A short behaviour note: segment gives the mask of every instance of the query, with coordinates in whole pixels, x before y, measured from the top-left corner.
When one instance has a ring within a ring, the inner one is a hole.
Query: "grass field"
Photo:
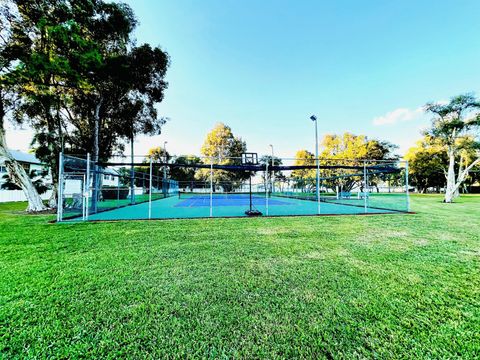
[[[156,358],[165,357],[260,358],[479,358],[480,351],[480,196],[464,196],[455,204],[442,204],[440,196],[416,196],[411,199],[415,215],[396,215],[143,221],[66,224],[48,224],[53,215],[27,216],[22,213],[25,204],[0,204],[0,358]]]

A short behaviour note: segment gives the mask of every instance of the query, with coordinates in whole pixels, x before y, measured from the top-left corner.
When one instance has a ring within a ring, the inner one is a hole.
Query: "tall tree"
[[[241,156],[247,149],[246,144],[241,138],[234,136],[230,127],[222,123],[218,123],[207,135],[201,150],[201,154],[205,157],[201,160],[207,164],[213,163],[223,165],[240,165]],[[244,172],[220,170],[213,170],[213,180],[216,185],[222,186],[224,190],[229,191],[238,186],[240,182],[248,178],[249,174]],[[210,179],[210,169],[199,169],[196,174],[196,178],[205,181]]]
[[[0,4],[0,158],[3,158],[5,164],[8,170],[9,180],[12,186],[16,186],[24,191],[28,203],[27,212],[37,212],[47,210],[32,180],[21,165],[15,160],[8,150],[6,140],[5,124],[8,114],[13,112],[15,103],[20,101],[16,93],[16,83],[9,75],[15,63],[24,51],[27,46],[26,39],[21,37],[17,37],[13,31],[12,26],[18,19],[11,3]]]
[[[397,157],[395,153],[397,146],[384,141],[373,139],[369,139],[364,135],[355,135],[347,132],[341,135],[326,135],[322,142],[324,149],[321,154],[321,165],[333,165],[356,166],[360,167],[365,164],[369,165],[373,163],[367,160],[395,160]],[[348,169],[341,168],[330,170],[322,170],[322,176],[326,179],[322,182],[331,189],[341,188],[345,191],[349,191],[356,186],[363,190],[363,176],[358,175],[359,171],[355,169]],[[369,182],[375,184],[379,179],[374,176],[369,176]]]
[[[267,180],[271,181],[272,187],[271,191],[273,191],[275,187],[273,183],[274,178],[276,183],[278,182],[283,183],[286,179],[285,175],[279,170],[271,171],[269,168],[268,175],[268,177],[265,171],[264,171],[261,177],[264,184],[265,189],[269,188],[268,187]],[[282,159],[275,156],[269,155],[262,155],[259,160],[259,164],[264,165],[272,166],[277,166],[282,165]]]
[[[454,97],[446,104],[432,103],[428,103],[425,107],[426,111],[434,115],[431,128],[427,132],[428,135],[436,139],[446,147],[448,159],[448,169],[446,175],[447,182],[444,200],[447,203],[452,203],[459,194],[459,188],[467,178],[470,170],[480,163],[480,142],[473,140],[477,138],[480,127],[480,102],[471,93]],[[461,156],[461,152],[468,149],[475,151],[475,157],[465,162],[466,158]],[[471,138],[473,141],[464,142],[466,136]],[[457,159],[461,159],[458,164]]]
[[[444,186],[446,181],[444,173],[448,167],[448,159],[445,147],[427,135],[425,137],[417,142],[415,146],[410,148],[404,158],[409,161],[409,174],[410,184],[416,187],[419,193],[423,193],[430,187],[439,188]]]
[[[192,185],[195,181],[195,176],[196,170],[193,166],[197,164],[201,163],[201,159],[197,156],[193,155],[176,156],[172,161],[173,165],[187,165],[187,167],[183,167],[181,166],[177,167],[173,166],[170,170],[170,175],[171,179],[178,181],[181,188],[189,187],[193,189]]]
[[[296,187],[302,189],[302,191],[312,191],[312,187],[315,187],[316,183],[316,174],[314,169],[297,169],[292,171],[292,176],[295,183]],[[307,165],[311,166],[315,165],[315,155],[307,150],[298,150],[295,155],[294,165],[299,166]]]
[[[64,0],[40,0],[33,2],[17,0],[21,20],[18,25],[18,31],[30,40],[30,50],[21,60],[16,72],[22,80],[22,97],[26,99],[25,104],[19,111],[26,115],[36,132],[35,145],[38,157],[46,162],[52,169],[54,185],[56,186],[59,151],[78,153],[91,152],[93,160],[106,160],[116,151],[122,152],[127,141],[133,146],[133,139],[137,133],[158,134],[165,119],[158,116],[155,105],[162,101],[167,84],[164,79],[169,62],[168,55],[159,48],[153,48],[148,45],[135,46],[131,36],[136,24],[134,14],[128,5],[119,3],[108,3],[98,0],[72,2]]]
[[[21,119],[26,119],[35,131],[34,143],[37,157],[49,166],[52,174],[53,192],[50,202],[51,207],[56,207],[56,192],[58,177],[58,159],[64,143],[64,132],[66,125],[59,114],[62,103],[68,101],[69,90],[84,86],[85,82],[84,78],[99,61],[99,54],[94,43],[82,34],[81,29],[72,18],[71,3],[64,0],[40,0],[33,2],[25,0],[16,0],[18,19],[12,27],[14,36],[22,40],[27,47],[19,56],[17,65],[10,75],[16,81],[18,92],[22,99],[21,106],[16,108],[16,118]],[[78,8],[92,4],[81,3]]]
[[[158,146],[159,147],[154,147],[149,149],[147,154],[146,159],[149,162],[151,158],[153,162],[168,162],[171,157],[169,153],[167,152],[165,148]],[[159,177],[159,178],[166,177],[165,174],[166,175],[168,170],[166,166],[162,168],[158,168],[155,175]],[[163,170],[163,174],[162,176],[162,172]]]

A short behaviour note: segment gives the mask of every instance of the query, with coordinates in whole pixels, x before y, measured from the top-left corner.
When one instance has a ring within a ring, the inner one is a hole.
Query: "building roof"
[[[103,168],[102,173],[106,175],[106,174],[113,175],[117,175],[119,174],[118,171],[112,168],[106,167],[107,168]]]
[[[43,163],[34,155],[17,150],[13,150],[9,149],[10,154],[14,157],[15,160],[21,163],[37,164],[40,165]],[[3,159],[1,159],[3,163]]]
[[[33,154],[27,153],[17,150],[13,150],[9,149],[10,154],[14,157],[14,159],[20,163],[37,164],[42,166],[42,162]],[[106,174],[113,175],[117,175],[119,174],[117,170],[112,168],[107,167],[103,169],[103,173]],[[0,164],[3,163],[4,159],[0,157]]]

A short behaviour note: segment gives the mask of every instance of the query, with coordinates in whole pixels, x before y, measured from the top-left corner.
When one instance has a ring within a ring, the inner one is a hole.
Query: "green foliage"
[[[151,158],[153,161],[159,162],[163,162],[168,161],[171,157],[169,153],[164,149],[166,148],[159,147],[155,147],[150,149],[149,148],[147,155],[147,160],[148,162]]]
[[[362,166],[371,164],[376,165],[375,161],[368,160],[393,160],[397,158],[394,152],[397,147],[385,141],[373,140],[369,140],[365,135],[355,135],[347,132],[342,135],[326,135],[323,141],[324,150],[321,154],[321,165],[333,165]],[[342,169],[328,170],[322,171],[322,175],[325,179],[321,183],[334,190],[338,187],[344,191],[350,191],[355,185],[363,191],[364,185],[364,179],[360,171],[360,176],[346,176],[351,175],[359,174],[358,169]],[[384,179],[378,176],[369,176],[369,185],[375,185]]]
[[[268,166],[271,166],[273,161],[273,166],[278,166],[283,164],[282,159],[277,157],[273,156],[273,160],[271,155],[262,155],[259,160],[259,164],[264,165],[268,164]],[[275,182],[280,181],[286,181],[286,176],[280,170],[276,170],[272,172],[270,168],[268,172],[269,173],[269,177],[275,176]],[[266,183],[267,177],[264,171],[261,176],[262,179],[265,184],[265,181]],[[269,179],[270,182],[273,179]]]
[[[297,169],[291,172],[294,179],[296,187],[302,189],[302,191],[310,192],[316,185],[316,169]],[[299,166],[305,165],[312,166],[316,164],[315,155],[306,150],[300,150],[296,152],[295,157],[294,165]]]
[[[109,222],[78,224],[48,224],[54,216],[27,216],[19,214],[26,206],[21,203],[0,204],[0,294],[0,352],[4,358],[246,358],[284,358],[475,359],[480,351],[478,338],[480,273],[478,269],[479,196],[464,196],[455,207],[444,207],[439,196],[415,196],[411,198],[415,215],[312,217]]]
[[[195,176],[196,170],[191,167],[170,167],[170,173],[169,177],[174,180],[179,181],[181,187],[190,186],[189,182],[190,183],[196,180]],[[201,159],[199,157],[192,155],[188,155],[186,156],[179,156],[174,158],[172,163],[178,165],[190,165],[197,164],[201,163]]]
[[[365,160],[390,160],[394,161],[397,157],[395,153],[396,146],[385,141],[373,140],[369,140],[365,135],[355,135],[347,132],[342,135],[326,135],[322,141],[323,150],[320,155],[320,166],[335,166],[339,165],[352,166],[362,166],[370,163]],[[354,176],[359,170],[335,169],[321,168],[321,185],[328,187],[334,190],[338,187],[345,191],[349,191],[356,185],[363,188],[363,176]],[[292,175],[296,180],[297,187],[304,188],[309,192],[316,184],[316,169],[293,170]],[[315,165],[315,155],[305,150],[299,150],[295,156],[296,160],[294,165]],[[377,176],[370,176],[369,181],[371,185],[383,180]]]
[[[56,185],[58,153],[63,149],[67,153],[92,153],[105,162],[115,151],[122,152],[125,143],[137,134],[158,134],[166,119],[159,116],[155,107],[163,98],[167,84],[164,79],[169,63],[169,56],[159,48],[145,44],[136,46],[131,35],[137,22],[129,5],[118,3],[107,3],[101,0],[89,1],[43,0],[34,2],[23,0],[15,1],[19,16],[9,19],[12,31],[11,41],[5,53],[13,56],[17,65],[4,76],[5,82],[15,85],[15,91],[22,100],[15,109],[15,119],[19,122],[28,121],[35,131],[33,142],[37,157],[52,168],[52,179]],[[97,120],[99,132],[95,132]]]
[[[471,94],[467,94],[454,97],[447,104],[430,103],[426,105],[425,109],[434,115],[431,128],[425,133],[446,148],[448,159],[447,181],[445,195],[445,202],[449,203],[453,202],[455,198],[459,196],[459,190],[463,186],[470,180],[469,173],[476,164],[480,166],[480,143],[478,139],[480,127],[480,101]]]
[[[448,166],[448,158],[446,150],[439,142],[428,136],[425,136],[422,140],[418,141],[415,147],[410,148],[404,158],[409,161],[409,174],[410,184],[418,189],[419,192],[424,193],[428,188],[435,187],[443,187],[446,183],[445,173]]]
[[[467,94],[454,97],[446,104],[428,103],[425,107],[426,111],[432,113],[435,117],[432,121],[432,127],[425,133],[443,143],[444,145],[456,148],[458,144],[458,139],[465,135],[469,135],[469,132],[477,130],[480,126],[480,102],[473,94]]]
[[[218,123],[207,135],[201,150],[201,154],[205,157],[201,160],[207,164],[213,163],[223,165],[241,165],[241,154],[247,151],[246,143],[241,138],[234,136],[230,127],[222,123]],[[229,191],[238,186],[240,182],[248,178],[249,174],[247,173],[219,170],[213,170],[213,182],[218,186],[222,186],[224,190]],[[210,177],[210,169],[199,169],[195,175],[198,180],[209,181]]]

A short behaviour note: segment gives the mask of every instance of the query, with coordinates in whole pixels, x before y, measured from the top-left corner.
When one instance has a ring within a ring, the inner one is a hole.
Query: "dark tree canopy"
[[[4,78],[17,86],[16,92],[22,101],[15,109],[16,122],[28,122],[36,132],[33,143],[37,156],[52,169],[55,184],[59,151],[78,154],[93,153],[95,158],[106,160],[114,153],[123,151],[125,142],[140,134],[159,134],[166,119],[158,115],[157,104],[163,100],[167,84],[164,80],[169,63],[169,55],[159,48],[145,44],[136,46],[133,37],[137,21],[131,8],[123,3],[109,3],[99,0],[38,0],[34,1],[19,0],[9,2],[12,6],[16,5],[16,16],[11,19],[13,40],[6,51],[15,58],[16,64]]]

